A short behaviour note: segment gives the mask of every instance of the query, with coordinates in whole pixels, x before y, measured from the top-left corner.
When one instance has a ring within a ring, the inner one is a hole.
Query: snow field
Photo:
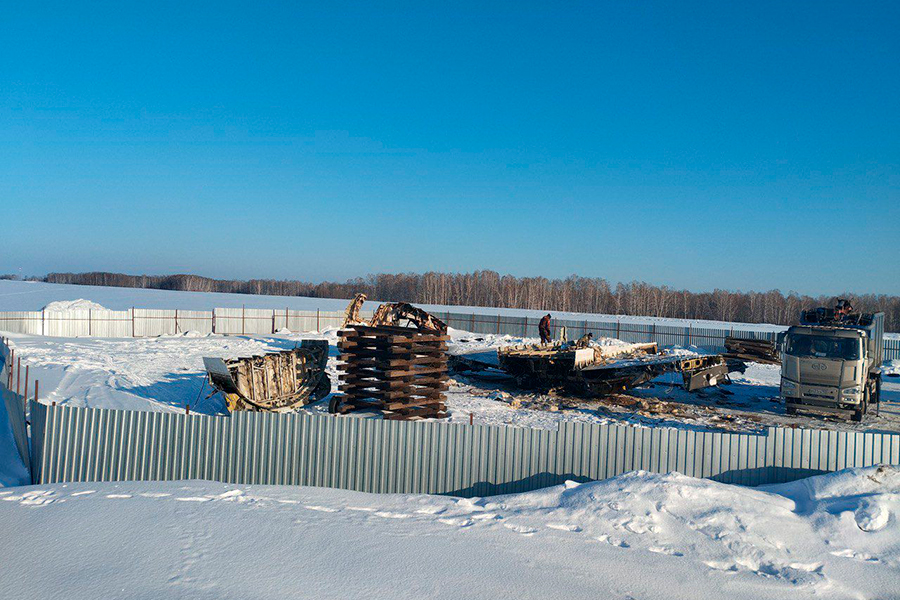
[[[231,485],[207,482],[57,484],[0,491],[0,523],[6,535],[5,558],[0,565],[0,578],[9,597],[82,599],[101,597],[281,598],[290,597],[343,598],[639,598],[646,600],[677,598],[892,598],[900,581],[900,548],[897,544],[900,476],[894,467],[876,467],[838,472],[788,484],[751,489],[671,474],[630,473],[601,482],[573,483],[523,494],[471,499],[418,495],[376,495],[329,489]],[[32,568],[38,554],[41,568]]]

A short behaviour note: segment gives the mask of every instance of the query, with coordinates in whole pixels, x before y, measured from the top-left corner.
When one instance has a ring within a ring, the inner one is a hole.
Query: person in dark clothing
[[[848,300],[844,299],[839,299],[835,307],[835,316],[838,321],[842,321],[848,319],[848,318],[852,312],[853,308],[851,304]]]
[[[550,326],[551,315],[549,313],[540,320],[538,328],[541,340],[541,344],[546,344],[552,341],[551,327]]]
[[[589,348],[591,344],[592,338],[592,334],[593,333],[589,332],[584,335],[576,341],[575,346],[578,350],[579,349]]]

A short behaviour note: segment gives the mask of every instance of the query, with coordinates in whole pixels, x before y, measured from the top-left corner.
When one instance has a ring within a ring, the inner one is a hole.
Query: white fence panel
[[[244,330],[243,309],[239,308],[214,308],[215,330],[216,334],[243,334]]]
[[[269,309],[227,308],[215,308],[215,331],[219,334],[244,335],[259,334],[263,335],[273,333],[273,327],[276,323],[275,317],[276,311]]]
[[[213,332],[213,311],[200,311],[176,310],[177,333],[192,331],[204,334],[208,334]]]
[[[252,309],[248,308],[244,309],[243,320],[244,334],[261,334],[259,335],[272,334],[274,331],[274,310],[270,309]]]
[[[86,337],[92,335],[91,318],[91,311],[87,309],[81,310],[51,311],[45,311],[43,315],[44,319],[44,335],[60,337]]]
[[[137,337],[154,337],[162,335],[173,335],[177,333],[176,328],[176,310],[144,309],[134,309],[134,335]]]
[[[43,330],[42,313],[39,311],[10,311],[6,312],[0,312],[0,330],[12,333],[19,333],[35,335],[43,335]]]

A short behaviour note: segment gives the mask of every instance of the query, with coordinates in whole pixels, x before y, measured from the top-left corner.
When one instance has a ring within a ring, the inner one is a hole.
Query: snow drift
[[[0,580],[8,597],[83,599],[101,597],[283,598],[296,597],[339,598],[639,598],[645,600],[680,598],[892,598],[900,584],[900,525],[900,474],[892,467],[877,467],[844,471],[787,484],[752,490],[674,474],[629,473],[606,481],[558,486],[524,494],[472,499],[417,495],[375,495],[329,489],[231,485],[207,482],[69,484],[0,490],[0,523],[5,535]]]

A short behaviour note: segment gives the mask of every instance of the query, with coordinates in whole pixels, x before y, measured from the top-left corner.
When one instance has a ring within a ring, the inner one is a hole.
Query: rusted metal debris
[[[359,314],[362,307],[367,298],[365,294],[359,293],[352,300],[345,312],[345,319],[341,329],[354,325],[362,325],[372,327],[388,326],[387,327],[410,326],[422,331],[434,332],[442,335],[447,332],[447,325],[429,313],[406,302],[390,303],[384,303],[377,308],[371,320],[367,321],[361,318]]]
[[[724,344],[726,349],[725,357],[735,359],[761,363],[766,364],[781,364],[781,358],[774,341],[735,337],[726,337]]]
[[[324,398],[331,392],[331,385],[326,370],[329,343],[325,340],[303,340],[300,346],[293,349],[241,358],[228,359],[205,357],[204,362],[211,385],[225,396],[227,408],[231,412],[240,410],[259,411],[287,412]]]
[[[599,396],[622,392],[642,384],[668,372],[682,373],[685,390],[692,391],[727,381],[727,374],[732,370],[742,368],[740,364],[730,364],[722,355],[714,355],[688,358],[660,353],[654,343],[577,348],[566,344],[531,346],[512,346],[498,349],[499,367],[514,377],[521,387],[542,389],[563,388],[570,393],[585,396]]]

